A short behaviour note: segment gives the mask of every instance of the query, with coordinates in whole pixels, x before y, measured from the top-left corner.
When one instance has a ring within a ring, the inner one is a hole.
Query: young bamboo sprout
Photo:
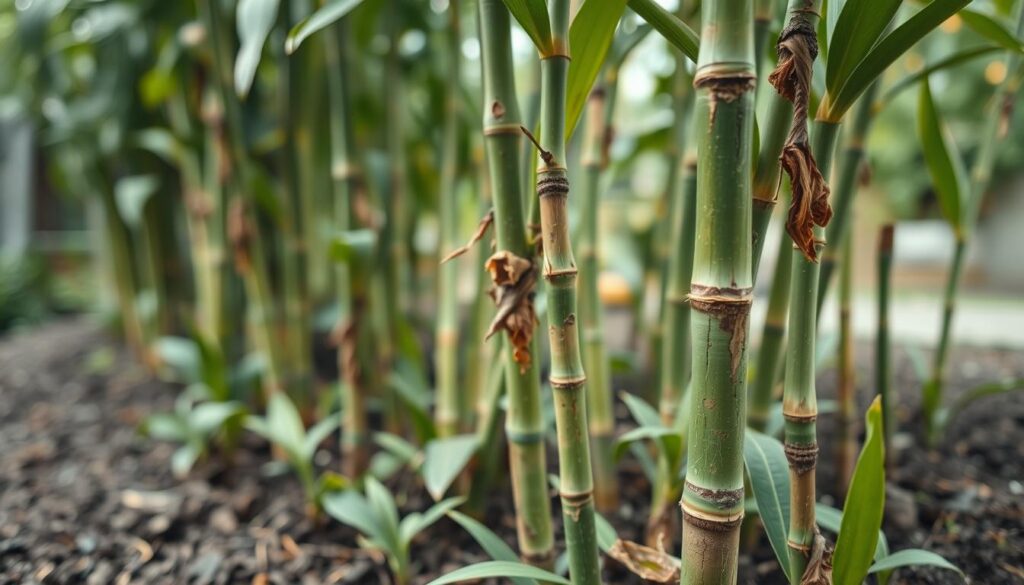
[[[492,326],[506,330],[509,338],[502,348],[508,404],[506,425],[520,555],[529,563],[541,566],[551,566],[553,562],[553,539],[550,504],[547,488],[544,428],[537,353],[536,326],[533,299],[538,270],[528,238],[524,212],[524,178],[520,161],[524,139],[520,129],[521,119],[517,100],[511,44],[510,15],[502,0],[479,0],[479,12],[484,84],[483,131],[494,205],[497,251],[489,262],[497,287],[498,316]]]
[[[570,56],[568,33],[570,21],[569,0],[549,0],[548,7],[552,39],[549,50],[541,56],[541,116],[537,186],[544,257],[541,272],[547,283],[548,305],[548,326],[551,360],[550,383],[554,396],[560,469],[560,492],[571,579],[578,585],[592,585],[600,582],[593,499],[593,480],[587,431],[586,380],[580,353],[576,295],[577,271],[571,244],[568,207],[569,179],[566,164],[566,94]]]
[[[894,227],[891,223],[880,228],[877,251],[878,301],[875,382],[876,390],[881,397],[885,451],[888,459],[890,452],[889,448],[895,423],[895,414],[893,410],[893,397],[891,391],[891,352],[888,320],[891,291],[891,272],[893,252]]]
[[[701,46],[694,82],[697,92],[696,132],[698,136],[697,221],[690,300],[693,339],[702,340],[693,346],[687,473],[681,502],[684,520],[681,580],[684,585],[735,584],[744,495],[742,449],[745,414],[747,338],[752,291],[751,264],[751,195],[749,170],[752,156],[755,73],[753,61],[753,13],[751,0],[726,0],[704,4]]]
[[[468,394],[459,384],[458,352],[459,348],[458,296],[457,291],[459,265],[456,261],[441,262],[439,270],[438,305],[435,363],[437,375],[437,403],[435,416],[439,437],[446,437],[467,429],[469,411]],[[458,246],[458,194],[456,186],[458,170],[458,110],[461,54],[459,16],[459,1],[451,0],[448,7],[449,26],[446,32],[448,63],[447,81],[450,90],[445,92],[443,142],[441,170],[441,184],[439,190],[441,235],[440,250],[443,255]]]
[[[580,266],[584,278],[580,293],[580,303],[585,362],[587,370],[590,374],[587,386],[589,393],[587,400],[591,446],[594,451],[595,497],[597,508],[604,512],[614,511],[618,503],[618,494],[614,456],[615,429],[609,364],[605,351],[601,316],[602,308],[598,289],[599,261],[597,232],[598,226],[599,190],[601,171],[606,165],[606,147],[614,104],[608,97],[605,87],[599,85],[591,92],[588,103],[588,112],[583,143],[582,165],[583,169],[580,207],[583,215],[579,237],[581,252]],[[608,86],[614,86],[616,79],[611,79]],[[609,87],[612,94],[615,87]]]

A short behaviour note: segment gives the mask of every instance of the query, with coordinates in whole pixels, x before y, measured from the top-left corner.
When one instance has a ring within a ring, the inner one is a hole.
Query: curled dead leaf
[[[618,539],[608,551],[608,555],[633,573],[650,583],[665,584],[674,584],[679,582],[680,578],[681,563],[678,559],[660,550],[629,541]]]
[[[472,246],[482,239],[488,228],[494,221],[494,213],[491,209],[480,221],[476,231],[467,243],[451,252],[441,260],[440,264],[443,264],[468,252]]]
[[[524,372],[531,362],[530,345],[537,320],[533,304],[533,293],[536,282],[536,274],[532,262],[508,251],[498,251],[485,262],[485,269],[489,271],[495,287],[493,295],[497,308],[497,312],[489,327],[486,337],[489,338],[498,331],[503,329],[507,332],[513,347],[514,359],[520,366],[520,371]]]
[[[832,585],[832,572],[833,568],[832,563],[833,549],[822,534],[816,528],[816,532],[809,560],[801,580],[801,585]]]

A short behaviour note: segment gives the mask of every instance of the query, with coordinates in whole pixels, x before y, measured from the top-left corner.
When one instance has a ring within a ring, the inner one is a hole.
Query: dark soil
[[[169,410],[180,388],[153,380],[127,353],[91,323],[63,321],[0,342],[0,583],[175,584],[391,584],[383,559],[358,547],[355,532],[335,522],[308,519],[300,485],[288,474],[268,475],[272,460],[267,444],[248,435],[227,465],[218,455],[197,467],[188,481],[174,479],[168,462],[175,446],[151,441],[137,434],[138,424],[150,413]],[[935,550],[965,570],[973,584],[998,585],[1024,582],[1024,392],[982,399],[959,413],[937,450],[924,450],[911,432],[897,437],[886,530],[893,550],[915,546]],[[416,584],[460,566],[484,560],[486,556],[459,527],[444,519],[413,543]],[[985,381],[1024,374],[1024,357],[1018,352],[961,348],[953,352],[950,396]],[[641,541],[649,487],[635,464],[628,460],[622,464],[623,506],[611,519],[623,537]],[[895,362],[902,429],[917,428],[919,380],[901,351]],[[741,561],[741,584],[776,583],[778,571],[769,548],[763,542]],[[484,523],[511,541],[514,537],[510,495],[504,487],[491,496]],[[403,510],[423,509],[429,501],[412,476],[394,479]],[[929,569],[901,570],[893,582],[939,584],[962,582],[952,573]],[[862,408],[869,402],[870,347],[860,350],[859,388]],[[818,474],[827,501],[835,473],[824,456]],[[324,469],[336,468],[336,456],[326,443],[316,462]],[[637,583],[615,566],[606,570],[607,583]],[[823,415],[819,428],[825,454],[834,420]],[[822,396],[830,396],[835,383],[827,372],[819,383]],[[632,424],[622,412],[623,428]]]

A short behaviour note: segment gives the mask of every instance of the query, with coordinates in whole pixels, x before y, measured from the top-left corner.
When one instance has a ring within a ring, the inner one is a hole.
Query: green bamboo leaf
[[[337,414],[325,418],[310,428],[306,433],[304,438],[302,455],[306,460],[311,460],[320,444],[340,425],[340,418]]]
[[[818,525],[826,530],[838,535],[842,522],[843,512],[833,507],[820,503],[815,504],[816,522]],[[878,540],[873,558],[875,562],[890,555],[887,539],[880,529],[878,535]]]
[[[870,568],[869,573],[875,573],[910,566],[934,566],[954,571],[963,577],[963,572],[957,567],[941,556],[933,552],[920,549],[909,549],[899,551],[877,561]]]
[[[941,120],[933,99],[928,78],[920,83],[917,124],[923,155],[943,213],[954,230],[959,231],[964,228],[963,215],[966,201],[969,191],[968,176],[961,157],[949,132]]]
[[[964,9],[959,12],[959,15],[966,25],[980,35],[1006,49],[1013,51],[1024,51],[1024,44],[1007,28],[989,15],[969,9]]]
[[[461,568],[432,581],[427,585],[447,585],[453,583],[490,578],[514,578],[518,577],[529,578],[555,585],[572,585],[570,581],[558,575],[523,563],[503,561],[488,561]]]
[[[412,464],[419,456],[419,452],[417,448],[405,439],[397,435],[384,432],[378,432],[373,435],[374,441],[384,449],[398,458],[405,464]]]
[[[301,454],[304,446],[305,438],[305,428],[300,415],[293,403],[284,392],[277,392],[271,397],[267,407],[267,422],[277,438],[276,442],[289,453],[297,456]]]
[[[829,37],[829,51],[826,69],[826,87],[829,93],[835,93],[857,65],[861,62],[878,40],[900,7],[901,0],[877,0],[872,2],[860,1],[837,3],[829,6],[830,13],[834,14],[838,13],[834,27]]]
[[[240,402],[231,401],[227,402],[208,402],[197,405],[190,413],[188,425],[197,433],[205,437],[217,430],[229,419],[245,412],[244,406]]]
[[[834,92],[831,86],[822,101],[818,117],[830,121],[840,121],[845,113],[874,80],[878,78],[886,68],[894,62],[918,41],[959,10],[968,4],[971,0],[935,0],[923,8],[877,43],[859,63],[847,77],[840,78],[842,88]]]
[[[155,175],[137,175],[120,178],[115,185],[114,190],[116,205],[121,217],[128,226],[135,229],[141,225],[143,212],[147,204],[160,188],[160,179]]]
[[[655,426],[643,426],[630,430],[619,437],[616,443],[613,456],[616,459],[621,458],[631,445],[637,441],[649,439],[662,441],[674,441],[676,445],[675,451],[681,450],[681,437],[677,431],[660,425]],[[670,449],[673,445],[669,445]]]
[[[364,0],[336,0],[321,7],[308,17],[295,25],[288,33],[285,44],[285,50],[287,54],[292,55],[306,39],[321,30],[335,23],[356,8]]]
[[[644,427],[663,427],[659,414],[654,408],[641,398],[627,392],[621,392],[620,397],[625,403],[631,414],[638,424]]]
[[[236,10],[236,24],[240,45],[234,68],[234,83],[237,94],[243,98],[248,95],[260,61],[265,43],[277,17],[279,0],[239,0]]]
[[[790,509],[790,493],[788,463],[782,443],[775,438],[747,428],[744,439],[744,458],[760,517],[770,543],[785,574],[789,577],[789,550],[787,544]]]
[[[946,70],[971,61],[979,57],[1001,50],[1001,46],[993,45],[984,45],[986,46],[973,47],[957,52],[930,65],[915,73],[901,79],[890,87],[879,101],[882,107],[890,102],[901,92],[935,73]]]
[[[619,34],[614,37],[609,53],[608,59],[611,64],[616,66],[620,66],[626,58],[654,28],[648,24],[645,23],[635,27],[632,31]]]
[[[595,513],[595,529],[599,548],[606,553],[615,543],[618,539],[617,532],[610,522],[603,516],[599,513]]]
[[[600,2],[584,2],[572,22],[569,33],[569,44],[571,59],[568,74],[566,101],[565,129],[566,141],[570,138],[582,112],[589,93],[600,71],[613,40],[616,27],[625,8],[626,0],[604,0]]]
[[[399,531],[402,545],[407,547],[415,536],[435,523],[441,518],[466,501],[466,497],[453,497],[440,502],[436,504],[423,513],[413,513],[407,516],[401,521]]]
[[[357,529],[366,536],[374,540],[381,541],[384,534],[379,518],[376,517],[370,504],[365,497],[353,490],[329,493],[323,497],[323,507],[327,514],[342,523]]]
[[[661,34],[669,43],[673,45],[692,61],[696,63],[699,49],[699,39],[697,33],[679,19],[664,8],[654,0],[629,0],[629,7]]]
[[[853,512],[843,514],[834,554],[833,581],[834,585],[860,585],[866,577],[876,549],[884,511],[885,491],[883,428],[880,396],[876,396],[867,413],[867,436],[853,473],[844,509]]]
[[[517,562],[520,557],[506,544],[504,540],[488,528],[476,520],[457,511],[449,511],[448,516],[466,530],[491,558],[498,561]],[[520,578],[512,581],[518,585],[532,585],[534,581],[527,579]]]
[[[539,52],[543,55],[549,54],[552,49],[552,35],[547,7],[544,0],[503,0],[506,6],[511,14],[533,41]]]
[[[153,349],[160,362],[170,368],[173,372],[175,380],[188,384],[199,382],[201,378],[201,353],[196,343],[192,340],[184,337],[170,336],[165,336],[157,339],[153,345]]]
[[[375,539],[382,543],[393,554],[398,555],[402,548],[400,537],[400,526],[397,506],[393,496],[381,482],[369,475],[365,480],[365,490],[366,498],[382,530],[380,537]]]
[[[426,445],[423,465],[420,471],[427,490],[435,500],[440,500],[477,450],[478,442],[475,435],[469,434],[455,436],[432,440]]]

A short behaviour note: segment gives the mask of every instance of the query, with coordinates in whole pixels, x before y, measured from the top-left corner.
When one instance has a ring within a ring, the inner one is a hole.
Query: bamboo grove
[[[855,204],[871,149],[871,125],[891,104],[912,102],[921,163],[955,238],[932,367],[922,389],[922,428],[904,429],[937,440],[952,413],[944,395],[959,281],[1020,85],[1024,2],[775,0],[681,0],[670,8],[654,0],[249,0],[36,2],[17,9],[17,45],[7,66],[34,80],[22,99],[48,137],[45,146],[57,183],[73,187],[93,213],[111,299],[126,342],[151,373],[186,384],[176,412],[154,416],[143,426],[151,436],[178,444],[173,471],[182,478],[211,456],[228,460],[244,432],[259,434],[299,478],[313,517],[330,517],[362,533],[361,545],[381,551],[397,584],[425,571],[410,549],[413,538],[446,516],[467,531],[493,560],[435,576],[434,584],[500,577],[582,585],[609,582],[609,566],[621,566],[655,583],[736,584],[741,556],[765,539],[775,553],[779,571],[794,585],[863,583],[870,570],[886,581],[900,563],[949,564],[926,550],[903,551],[900,561],[874,556],[882,515],[886,463],[898,425],[891,361],[892,269],[901,226],[891,216],[872,242],[854,241]],[[983,125],[969,169],[949,130],[932,84],[957,70],[1000,62],[1004,77],[974,105]],[[856,395],[851,305],[855,259],[867,248],[877,268],[876,370],[869,395]],[[668,63],[653,86],[662,125],[648,135],[619,121],[635,121],[630,56],[644,50]],[[820,326],[832,291],[838,317],[836,426],[819,425]],[[908,71],[905,62],[958,18],[979,41]],[[395,477],[412,477],[437,503],[398,519]],[[626,256],[633,275],[626,303],[616,299],[605,273]],[[481,523],[494,500],[508,496],[515,534]],[[617,537],[626,510],[646,512],[641,543]],[[627,501],[626,470],[640,468],[650,501]],[[833,461],[839,485],[817,486],[818,459]],[[622,219],[636,208],[649,210],[640,229]],[[822,511],[821,492],[834,494],[842,509]],[[637,200],[628,191],[645,181],[654,196]],[[831,432],[836,452],[819,450],[821,434]],[[321,448],[332,452],[330,467],[313,461]],[[643,163],[664,171],[631,179]],[[85,39],[61,38],[73,25]],[[630,326],[608,318],[627,313]]]

